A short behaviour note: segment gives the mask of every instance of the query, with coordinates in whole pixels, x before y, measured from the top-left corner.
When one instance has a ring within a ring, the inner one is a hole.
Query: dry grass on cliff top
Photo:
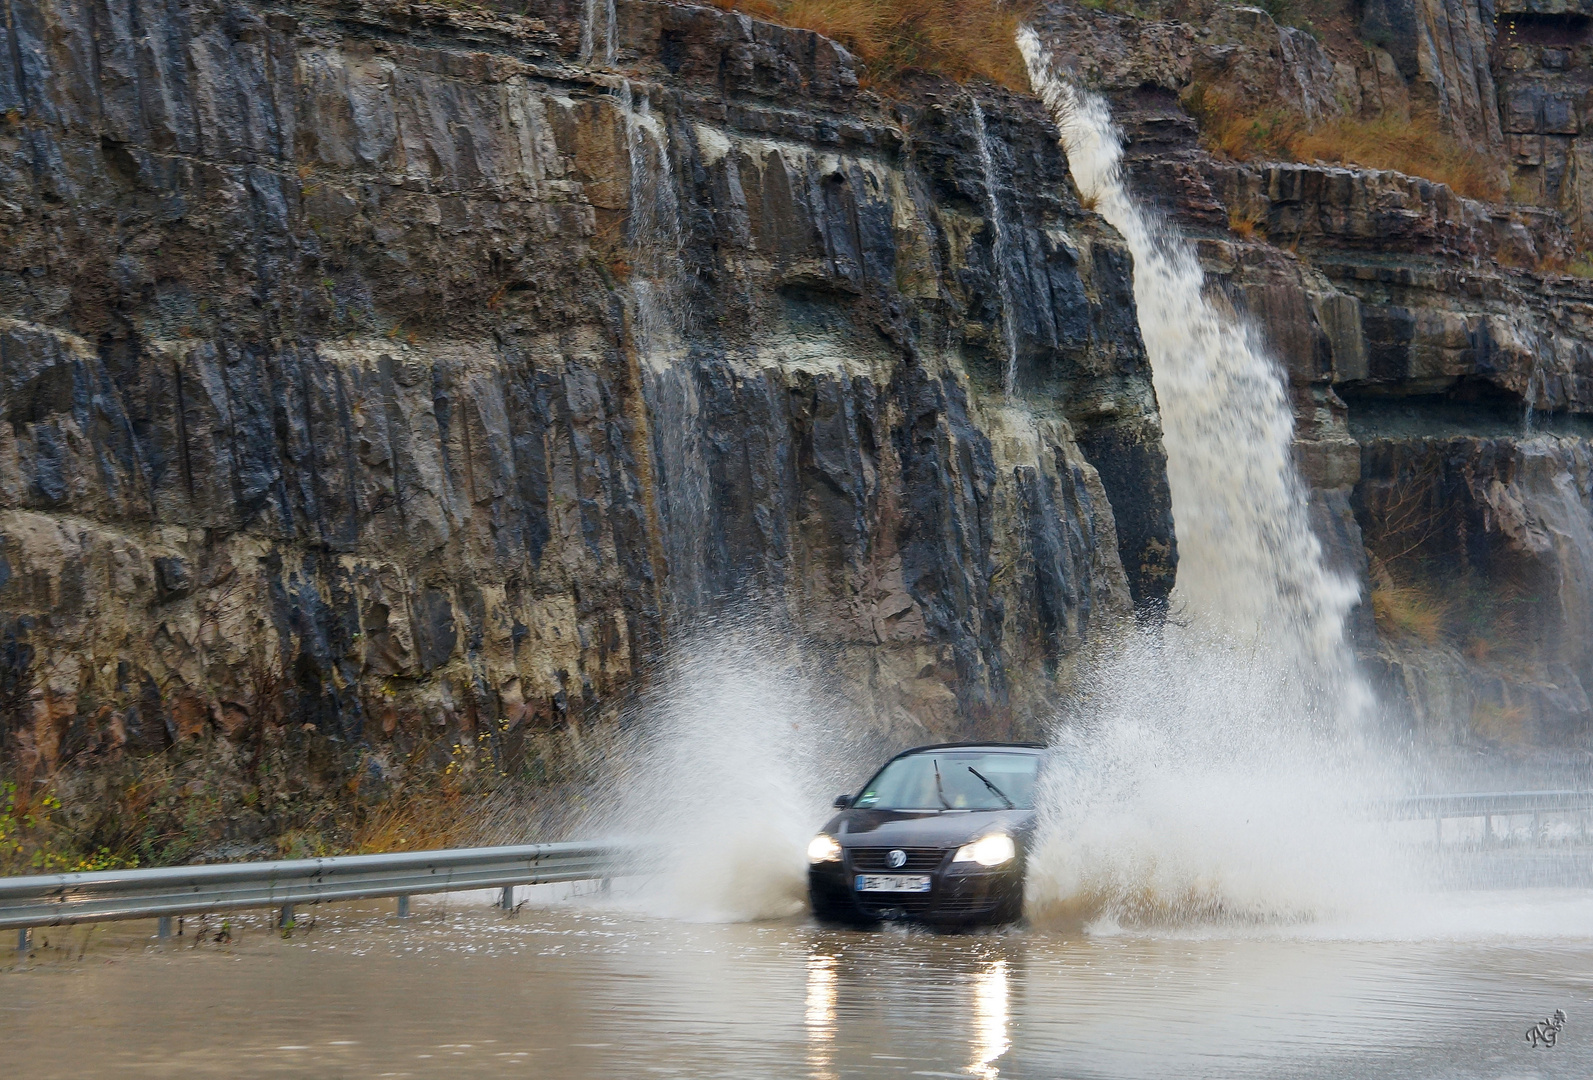
[[[937,74],[958,82],[981,78],[1023,93],[1030,89],[1024,63],[1014,41],[1018,24],[1030,6],[1026,0],[809,0],[711,0],[718,6],[793,28],[811,30],[841,43],[864,64],[863,82],[874,89],[887,89],[910,70]]]
[[[1463,196],[1484,201],[1499,201],[1506,194],[1496,165],[1447,134],[1435,114],[1414,112],[1409,120],[1387,115],[1374,119],[1340,117],[1312,125],[1297,111],[1277,105],[1247,111],[1231,93],[1197,84],[1184,94],[1184,104],[1200,125],[1203,142],[1211,152],[1237,160],[1325,161],[1371,169],[1391,170],[1442,183]]]

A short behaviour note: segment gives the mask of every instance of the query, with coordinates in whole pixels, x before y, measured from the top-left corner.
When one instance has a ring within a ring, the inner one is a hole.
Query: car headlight
[[[982,866],[991,867],[1003,864],[1014,858],[1016,853],[1015,844],[1011,837],[1002,833],[994,833],[962,846],[955,853],[953,862],[976,862]]]
[[[842,849],[839,843],[830,835],[821,833],[813,838],[808,846],[807,853],[811,864],[840,861]]]

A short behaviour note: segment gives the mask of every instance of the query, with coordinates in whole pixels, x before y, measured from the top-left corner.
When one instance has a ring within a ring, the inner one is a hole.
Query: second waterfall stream
[[[1136,199],[1125,183],[1121,141],[1105,102],[1057,74],[1038,36],[1025,26],[1018,38],[1035,89],[1053,113],[1079,194],[1122,235],[1133,256],[1135,300],[1160,408],[1179,559],[1171,617],[1161,630],[1133,632],[1090,665],[1078,692],[1064,706],[1053,737],[1059,749],[1030,871],[1030,914],[1034,919],[1092,926],[1319,920],[1363,914],[1397,885],[1397,858],[1364,810],[1390,783],[1364,742],[1363,720],[1370,707],[1345,639],[1345,618],[1359,596],[1356,584],[1329,571],[1308,519],[1308,495],[1292,461],[1293,418],[1283,372],[1249,327],[1211,299],[1192,247]]]

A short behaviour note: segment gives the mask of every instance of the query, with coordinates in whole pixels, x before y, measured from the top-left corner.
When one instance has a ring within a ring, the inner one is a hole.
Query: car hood
[[[837,814],[823,829],[846,847],[955,847],[995,831],[1005,831],[1017,837],[1024,837],[1032,830],[1035,816],[1034,810],[960,811],[899,811],[852,809]]]

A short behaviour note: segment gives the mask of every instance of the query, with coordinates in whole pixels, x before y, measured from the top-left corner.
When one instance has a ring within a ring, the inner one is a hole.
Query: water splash
[[[1018,361],[1018,342],[1015,307],[1008,278],[1008,240],[1000,202],[996,171],[983,111],[978,99],[970,94],[969,98],[987,197],[992,235],[992,254],[996,283],[1002,307],[1003,331],[1007,352],[1003,380],[1004,394],[1010,398],[1015,393]]]
[[[1079,192],[1124,237],[1134,257],[1135,298],[1161,413],[1179,555],[1173,620],[1161,633],[1134,631],[1091,664],[1056,736],[1062,765],[1053,772],[1031,869],[1031,910],[1038,918],[1101,925],[1310,919],[1368,902],[1398,879],[1395,848],[1363,808],[1393,780],[1370,760],[1361,732],[1369,701],[1344,638],[1345,617],[1359,596],[1356,584],[1328,571],[1308,517],[1307,492],[1292,462],[1293,417],[1283,374],[1250,328],[1208,298],[1203,274],[1190,245],[1135,201],[1123,180],[1120,140],[1104,101],[1056,76],[1037,36],[1025,26],[1017,39],[1037,91],[1054,114]]]
[[[1055,757],[1041,800],[1042,822],[1029,872],[1029,915],[1038,925],[1108,929],[1306,922],[1328,917],[1379,918],[1386,903],[1415,889],[1394,831],[1372,809],[1394,779],[1368,763],[1357,743],[1319,740],[1279,703],[1276,656],[1257,656],[1246,643],[1137,629],[1087,670],[1064,723],[1051,736]]]
[[[851,709],[807,669],[813,660],[788,635],[756,618],[720,619],[672,641],[669,658],[636,708],[629,741],[609,762],[610,775],[599,795],[591,833],[655,838],[657,870],[628,901],[650,913],[691,921],[737,921],[793,915],[806,904],[806,847],[834,794],[858,783],[878,752],[850,724]]]

